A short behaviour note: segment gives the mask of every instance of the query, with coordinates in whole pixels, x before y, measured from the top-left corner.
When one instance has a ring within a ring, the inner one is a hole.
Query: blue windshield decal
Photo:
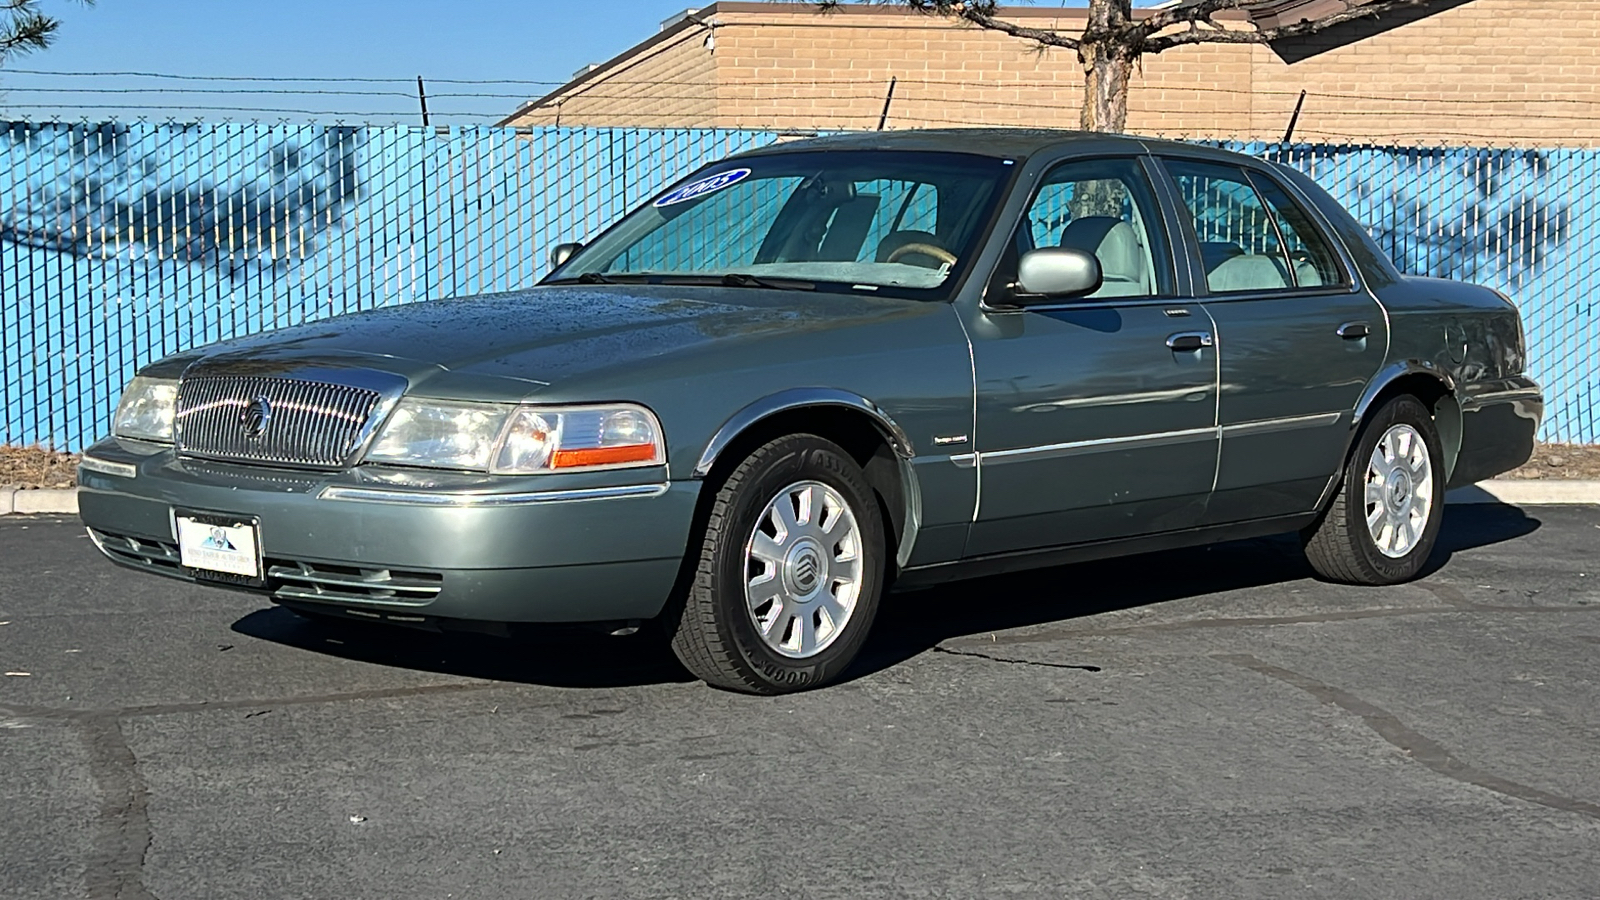
[[[664,207],[696,199],[702,196],[731,186],[743,180],[751,174],[750,168],[738,168],[703,178],[673,190],[654,201],[653,206]]]

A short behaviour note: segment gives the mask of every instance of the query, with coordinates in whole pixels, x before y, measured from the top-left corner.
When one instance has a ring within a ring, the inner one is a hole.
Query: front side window
[[[1102,288],[1082,299],[1154,296],[1170,292],[1169,257],[1162,240],[1151,183],[1136,160],[1127,158],[1070,161],[1057,166],[1045,175],[991,283],[991,292],[1003,292],[1015,277],[1020,256],[1034,249],[1064,247],[1082,250],[1097,257],[1103,274]]]
[[[868,290],[921,298],[939,294],[974,253],[1012,168],[1002,159],[949,153],[884,151],[806,151],[749,157],[715,166],[655,198],[582,250],[549,278],[546,283],[613,281],[655,283],[763,283],[851,291]]]
[[[1339,283],[1343,277],[1331,249],[1309,218],[1282,189],[1267,179],[1230,165],[1168,160],[1166,166],[1190,215],[1209,289],[1213,293],[1276,291],[1319,287]]]

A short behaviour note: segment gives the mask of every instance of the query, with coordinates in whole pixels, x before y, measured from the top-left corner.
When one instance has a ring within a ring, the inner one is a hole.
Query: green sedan
[[[836,681],[861,649],[885,592],[1030,567],[1296,531],[1316,572],[1335,581],[1384,586],[1418,576],[1438,538],[1445,490],[1510,470],[1529,458],[1544,402],[1527,376],[1518,310],[1492,289],[1402,275],[1355,220],[1303,174],[1253,158],[1179,143],[1048,131],[971,130],[855,135],[788,143],[733,157],[697,171],[591,240],[555,248],[551,275],[527,292],[427,302],[339,317],[188,351],[147,366],[126,389],[111,434],[82,458],[80,511],[96,544],[113,562],[145,572],[262,593],[301,613],[446,630],[515,622],[586,623],[617,633],[658,626],[688,670],[716,687],[770,694]]]

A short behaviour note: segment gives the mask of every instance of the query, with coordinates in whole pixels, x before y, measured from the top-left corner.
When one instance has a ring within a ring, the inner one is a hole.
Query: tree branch
[[[51,39],[59,24],[56,20],[47,17],[29,9],[12,10],[7,13],[11,20],[0,26],[0,60],[10,53],[44,49],[49,46]]]
[[[1080,39],[1049,30],[1023,26],[996,17],[997,0],[877,0],[881,5],[906,7],[916,11],[964,21],[984,29],[1035,42],[1039,45],[1077,50],[1081,44]],[[815,0],[823,12],[835,11],[841,4],[841,0]]]
[[[1215,26],[1215,22],[1206,17],[1181,18],[1171,24],[1190,23],[1190,30],[1176,34],[1151,37],[1145,42],[1146,51],[1154,53],[1184,45],[1206,43],[1267,44],[1280,40],[1308,36],[1347,22],[1378,16],[1404,8],[1425,7],[1434,0],[1381,0],[1363,5],[1352,5],[1352,0],[1345,0],[1346,6],[1344,10],[1318,18],[1269,29],[1242,31],[1225,30],[1218,26],[1213,30],[1202,30],[1197,26],[1202,22]],[[1203,0],[1187,10],[1197,10],[1208,6],[1229,5],[1210,10],[1213,14],[1223,8],[1240,8],[1245,0]],[[1168,10],[1163,13],[1175,13],[1181,10]]]
[[[1141,31],[1147,36],[1177,25],[1204,22],[1212,24],[1211,17],[1219,12],[1243,8],[1253,0],[1199,0],[1191,5],[1158,10],[1139,22]]]
[[[1081,40],[1054,31],[1020,26],[968,8],[957,12],[958,17],[981,28],[997,31],[1011,36],[1034,41],[1041,45],[1059,47],[1076,50],[1081,46]]]

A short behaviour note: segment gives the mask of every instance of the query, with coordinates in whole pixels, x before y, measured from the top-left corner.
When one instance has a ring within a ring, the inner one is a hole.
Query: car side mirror
[[[561,266],[585,246],[580,242],[568,242],[556,245],[552,250],[550,256],[550,261],[553,269]]]
[[[1018,306],[1036,305],[1090,294],[1098,290],[1103,282],[1103,273],[1099,261],[1093,254],[1074,248],[1041,248],[1024,253],[1019,260],[1017,281],[1013,287],[1011,301]]]

